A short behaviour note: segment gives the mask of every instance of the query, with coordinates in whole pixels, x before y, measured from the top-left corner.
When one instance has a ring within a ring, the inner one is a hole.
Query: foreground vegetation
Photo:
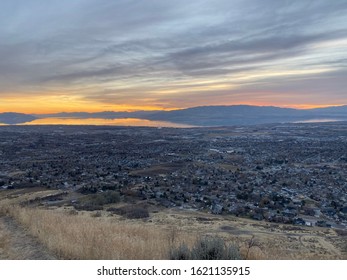
[[[110,212],[92,211],[94,212],[78,211],[71,209],[55,209],[53,210],[27,206],[23,198],[26,197],[26,201],[32,201],[31,194],[24,195],[22,199],[7,199],[1,200],[0,209],[0,215],[10,217],[29,231],[30,235],[35,237],[59,259],[167,259],[172,258],[172,252],[184,244],[184,246],[190,247],[198,240],[198,235],[180,231],[173,227],[169,229],[139,222],[133,221],[134,211],[139,211],[137,207],[122,207],[121,210],[131,208],[128,212],[129,219],[120,220],[112,219]],[[44,191],[40,196],[48,196]]]
[[[16,207],[7,208],[7,213],[21,224],[28,228],[31,234],[37,237],[50,250],[54,252],[58,258],[65,259],[167,259],[170,248],[170,242],[168,235],[165,231],[152,228],[148,226],[139,225],[122,222],[113,223],[103,217],[97,218],[85,215],[76,215],[65,212],[51,210],[35,209]],[[189,241],[190,237],[182,234],[177,238]]]
[[[1,224],[2,219],[11,220],[22,227],[27,234],[36,238],[55,258],[62,259],[346,259],[346,253],[345,232],[332,229],[309,228],[256,222],[234,217],[222,217],[200,212],[158,208],[141,203],[129,203],[119,202],[118,196],[114,194],[112,201],[106,201],[102,195],[81,195],[77,207],[68,206],[64,203],[57,205],[46,204],[53,198],[61,197],[61,191],[44,189],[0,190],[0,252],[8,249],[11,245],[8,241],[12,233]],[[13,248],[11,254],[3,254],[2,258],[19,259],[27,259],[19,251],[16,255]],[[71,196],[75,197],[76,193],[70,193],[67,200],[71,202]],[[87,211],[91,206],[98,210]]]

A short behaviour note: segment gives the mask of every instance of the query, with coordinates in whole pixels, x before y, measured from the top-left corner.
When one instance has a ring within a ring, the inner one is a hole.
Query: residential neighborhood
[[[218,215],[232,215],[277,223],[309,226],[330,227],[341,229],[347,229],[347,122],[313,124],[278,124],[247,126],[205,128],[200,127],[183,129],[169,128],[93,126],[0,126],[0,189],[40,187],[62,189],[68,192],[93,193],[111,190],[118,191],[123,198],[129,200],[142,200],[154,205],[208,212]],[[79,201],[71,201],[72,205]]]

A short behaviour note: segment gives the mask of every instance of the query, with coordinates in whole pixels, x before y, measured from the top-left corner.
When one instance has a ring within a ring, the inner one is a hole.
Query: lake
[[[143,119],[129,118],[112,119],[94,118],[88,118],[84,119],[80,118],[44,118],[40,119],[37,119],[33,121],[21,124],[19,125],[92,125],[123,126],[134,126],[157,127],[161,127],[184,128],[189,128],[195,126],[189,125],[176,123],[163,121],[152,121]]]
[[[327,118],[325,119],[313,119],[303,120],[293,122],[295,123],[317,123],[332,122],[345,121],[347,120],[341,119],[331,119]]]
[[[160,127],[183,128],[188,128],[197,127],[197,126],[186,124],[177,123],[165,121],[153,121],[144,119],[132,118],[107,119],[101,118],[75,118],[67,117],[55,118],[47,118],[37,119],[33,121],[25,123],[21,123],[17,125],[81,125],[120,126],[132,126],[155,127]],[[309,119],[291,122],[294,123],[321,123],[330,122],[347,121],[347,119],[319,118],[314,119]],[[0,126],[3,126],[7,124],[0,123]]]

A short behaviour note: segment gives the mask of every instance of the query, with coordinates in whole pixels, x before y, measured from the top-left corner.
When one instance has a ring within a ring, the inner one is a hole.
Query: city
[[[231,127],[178,129],[174,128],[166,128],[87,126],[0,126],[0,185],[2,189],[32,188],[37,187],[63,190],[67,193],[91,194],[117,190],[124,201],[139,201],[158,206],[205,212],[217,215],[228,215],[283,224],[326,227],[341,229],[347,229],[347,180],[347,123],[281,124]],[[82,204],[78,199],[63,200],[65,205],[70,205],[80,210]],[[43,202],[49,205],[61,203],[60,199]]]

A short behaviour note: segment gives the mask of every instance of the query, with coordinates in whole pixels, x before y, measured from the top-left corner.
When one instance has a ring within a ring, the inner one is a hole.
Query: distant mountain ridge
[[[319,115],[326,114],[340,116],[346,116],[347,112],[347,105],[342,105],[344,106],[335,106],[322,108],[310,109],[309,111],[314,114],[321,114]]]
[[[235,105],[231,106],[209,106],[195,107],[181,110],[167,111],[155,113],[148,117],[152,120],[158,120],[189,124],[205,126],[241,125],[281,122],[284,121],[289,122],[297,120],[302,114],[299,110],[286,108],[282,108],[271,106],[264,106]]]
[[[30,122],[36,119],[36,117],[32,115],[25,114],[12,112],[7,112],[3,113],[0,113],[0,123],[12,125],[10,124],[16,124]]]
[[[347,120],[347,106],[330,107],[326,108],[300,110],[291,108],[283,108],[272,106],[231,105],[233,106],[209,106],[195,107],[186,109],[160,112],[150,115],[150,120],[159,120],[198,125],[207,126],[240,125],[262,124],[269,123],[288,122],[303,121],[309,119],[334,119],[339,118]]]
[[[47,114],[30,115],[15,113],[4,113],[0,114],[0,123],[11,124],[16,124],[28,122],[36,119],[49,118],[80,118],[84,119],[89,118],[117,119],[122,118],[136,118],[157,121],[166,121],[170,122],[201,126],[217,126],[240,125],[246,125],[259,124],[302,121],[310,119],[336,119],[347,120],[347,105],[331,107],[311,109],[302,109],[284,108],[272,106],[230,105],[232,106],[204,106],[168,111],[146,111],[124,112],[115,112],[109,111],[92,113],[82,112]]]

